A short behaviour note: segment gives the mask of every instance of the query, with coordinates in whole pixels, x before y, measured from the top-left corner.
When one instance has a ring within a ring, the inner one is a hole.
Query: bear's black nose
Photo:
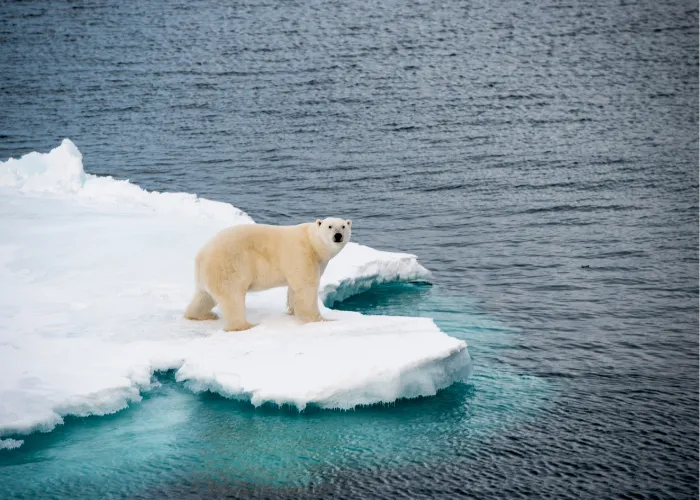
[[[342,242],[343,236],[341,233],[335,233],[334,237],[334,241],[337,242]]]

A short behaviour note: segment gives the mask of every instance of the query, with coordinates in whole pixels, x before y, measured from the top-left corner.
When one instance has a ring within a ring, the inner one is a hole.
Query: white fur
[[[338,218],[327,218],[316,222],[290,226],[275,226],[254,224],[236,226],[223,230],[205,244],[196,257],[195,266],[196,291],[185,312],[185,318],[196,320],[217,319],[211,308],[218,304],[224,317],[226,331],[244,330],[253,326],[245,320],[245,296],[248,291],[257,291],[288,285],[287,303],[288,311],[306,322],[323,321],[318,308],[318,291],[320,279],[329,261],[344,248],[351,236],[351,221]],[[334,241],[336,233],[342,235],[342,242]]]

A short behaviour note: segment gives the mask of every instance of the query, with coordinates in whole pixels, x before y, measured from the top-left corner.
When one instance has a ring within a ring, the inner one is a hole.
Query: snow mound
[[[19,159],[10,159],[5,162],[0,162],[0,187],[8,187],[26,193],[39,194],[50,194],[60,197],[78,200],[83,203],[92,201],[101,204],[119,204],[133,211],[156,211],[163,214],[196,216],[219,220],[229,223],[252,223],[253,221],[247,214],[229,204],[200,198],[191,193],[171,193],[149,192],[127,181],[119,181],[109,177],[101,177],[85,173],[81,153],[72,141],[64,139],[61,145],[45,154],[32,152]]]
[[[63,144],[46,155],[35,153],[0,164],[0,303],[0,437],[53,429],[67,415],[100,415],[115,412],[141,399],[141,392],[151,387],[155,370],[175,370],[176,378],[194,391],[209,390],[257,404],[272,403],[347,409],[360,405],[435,394],[437,390],[468,377],[471,365],[465,342],[443,334],[429,318],[372,317],[322,308],[323,314],[334,321],[304,325],[285,313],[285,289],[280,288],[247,295],[248,320],[260,325],[246,332],[222,332],[223,321],[188,322],[181,316],[192,292],[192,266],[197,249],[214,233],[231,224],[254,223],[247,215],[232,206],[181,193],[151,193],[127,182],[84,174],[81,152],[67,139]],[[319,301],[330,304],[382,282],[425,279],[428,274],[413,255],[382,252],[352,242],[331,262],[322,278]],[[0,449],[21,446],[21,441],[0,440]]]
[[[320,292],[324,302],[329,307],[335,303],[341,302],[349,297],[363,292],[376,285],[397,282],[409,282],[429,279],[430,272],[419,264],[415,255],[380,251],[366,246],[350,243],[342,252],[343,258],[330,261],[324,274]]]

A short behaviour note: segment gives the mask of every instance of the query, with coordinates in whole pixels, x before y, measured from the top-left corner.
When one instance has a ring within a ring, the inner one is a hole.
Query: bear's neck
[[[318,259],[320,265],[324,266],[334,257],[335,257],[340,250],[331,249],[321,241],[319,239],[315,233],[316,229],[315,224],[312,223],[307,226],[307,236]]]

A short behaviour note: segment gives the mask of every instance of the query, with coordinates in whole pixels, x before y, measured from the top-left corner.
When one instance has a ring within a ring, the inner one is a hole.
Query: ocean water
[[[238,206],[260,222],[295,223],[333,214],[353,219],[353,239],[377,248],[413,252],[434,274],[432,285],[382,286],[335,306],[372,314],[430,316],[447,333],[468,341],[475,371],[469,384],[457,384],[432,397],[342,412],[252,406],[213,395],[193,395],[162,372],[161,386],[124,411],[107,417],[71,418],[53,432],[28,436],[19,450],[0,450],[0,497],[102,498],[293,497],[420,497],[693,498],[698,496],[698,15],[697,2],[414,1],[268,2],[120,2],[2,2],[0,15],[0,159],[51,149],[67,136],[82,150],[87,172],[127,179],[149,190],[190,192]]]

